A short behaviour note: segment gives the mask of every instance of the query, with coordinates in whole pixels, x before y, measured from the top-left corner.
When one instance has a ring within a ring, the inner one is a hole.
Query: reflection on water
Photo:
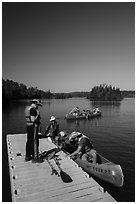
[[[60,125],[60,130],[64,130],[68,132],[77,131],[81,132],[91,138],[92,141],[97,151],[105,157],[112,161],[121,165],[124,172],[125,178],[125,182],[123,187],[117,190],[113,188],[110,188],[107,184],[107,190],[111,189],[111,193],[117,201],[134,201],[135,197],[135,153],[135,99],[133,98],[125,99],[119,103],[108,104],[100,102],[94,103],[84,98],[70,98],[72,99],[44,100],[42,101],[43,105],[40,109],[42,122],[41,126],[42,132],[44,132],[51,116],[54,115],[57,119]],[[3,136],[2,140],[3,144],[3,183],[3,201],[10,201],[10,197],[7,156],[6,151],[6,134],[25,133],[26,131],[26,124],[24,112],[25,108],[29,101],[23,101],[21,102],[17,102],[10,104],[5,110],[3,106],[2,123],[3,121],[2,128]],[[80,110],[87,109],[91,110],[96,106],[98,106],[102,112],[102,116],[98,118],[85,119],[75,120],[65,120],[65,115],[71,111],[75,106],[78,106]]]
[[[91,108],[94,107],[99,107],[101,110],[106,111],[108,110],[110,114],[111,111],[113,113],[111,114],[115,113],[115,111],[119,112],[121,107],[121,102],[107,101],[109,102],[103,101],[95,101],[91,102]]]
[[[85,130],[86,124],[87,124],[91,123],[90,124],[94,123],[96,127],[98,125],[98,121],[101,120],[101,116],[99,116],[97,117],[86,119],[83,118],[75,120],[75,119],[66,120],[67,125],[67,129],[76,129],[74,130],[79,131],[79,128],[82,126]]]
[[[102,105],[100,106],[104,105],[105,107],[105,105],[109,106],[107,105],[117,106],[121,105],[121,101],[91,101],[92,105],[96,106],[100,105],[98,106]]]

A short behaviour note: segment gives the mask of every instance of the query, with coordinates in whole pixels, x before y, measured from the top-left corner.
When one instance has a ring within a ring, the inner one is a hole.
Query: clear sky
[[[37,87],[45,91],[50,90],[53,92],[90,91],[93,86],[99,85],[105,83],[108,85],[116,86],[122,90],[135,90],[135,6],[134,2],[101,2],[39,2],[17,2],[2,2],[2,78],[9,79],[30,86]]]

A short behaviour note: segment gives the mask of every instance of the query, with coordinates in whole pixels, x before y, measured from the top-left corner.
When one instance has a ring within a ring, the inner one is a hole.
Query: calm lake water
[[[111,104],[98,103],[98,107],[102,110],[102,117],[88,120],[68,121],[64,119],[65,114],[69,113],[77,105],[81,110],[86,109],[93,109],[96,104],[94,104],[90,101],[84,98],[72,98],[59,100],[61,99],[44,100],[42,101],[43,105],[40,109],[42,122],[41,128],[43,133],[49,122],[50,116],[53,115],[56,117],[60,125],[60,130],[66,130],[67,132],[78,131],[83,133],[92,139],[94,146],[98,152],[111,161],[121,165],[124,175],[124,183],[123,187],[119,188],[114,187],[104,182],[97,180],[117,201],[122,202],[135,202],[135,98],[126,98],[120,103]],[[9,176],[8,169],[8,164],[6,148],[6,134],[26,133],[26,125],[24,113],[24,109],[28,103],[26,100],[21,102],[15,102],[5,108],[3,106],[2,123],[2,162],[2,201],[11,201],[10,188]]]

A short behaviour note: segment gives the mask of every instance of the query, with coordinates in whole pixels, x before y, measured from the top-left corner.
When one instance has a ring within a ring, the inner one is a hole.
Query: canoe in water
[[[86,115],[81,114],[77,115],[70,114],[66,114],[65,119],[69,120],[70,119],[87,119],[96,117],[100,117],[101,116],[101,112],[97,112],[99,113],[93,113]]]
[[[113,185],[119,187],[123,186],[124,180],[124,178],[121,166],[109,161],[109,160],[106,159],[99,154],[97,152],[97,163],[94,164],[87,161],[83,161],[82,159],[78,158],[75,161],[82,169],[91,175],[92,175],[102,180],[112,184]]]

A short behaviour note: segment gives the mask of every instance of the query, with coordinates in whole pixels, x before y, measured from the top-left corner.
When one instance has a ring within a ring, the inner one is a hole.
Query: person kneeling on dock
[[[54,141],[56,136],[59,134],[59,126],[58,122],[57,122],[55,117],[53,116],[51,116],[50,120],[50,124],[48,126],[45,131],[45,135],[49,136],[50,138],[51,136],[51,140]]]
[[[70,158],[74,159],[78,156],[80,156],[82,160],[86,160],[91,162],[92,160],[92,163],[96,163],[96,152],[93,148],[93,144],[91,143],[90,139],[81,133],[77,132],[72,132],[74,133],[71,133],[69,140],[72,141],[76,140],[75,141],[77,144],[78,142],[78,147],[76,151],[74,151],[71,155],[70,153]]]

